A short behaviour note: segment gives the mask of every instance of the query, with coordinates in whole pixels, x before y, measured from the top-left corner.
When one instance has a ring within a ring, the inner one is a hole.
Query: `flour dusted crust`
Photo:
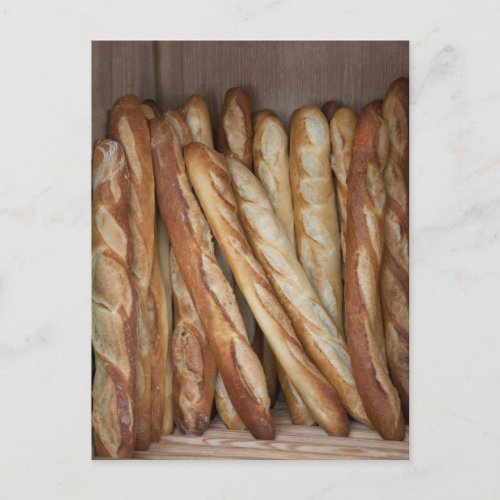
[[[381,271],[381,295],[384,315],[385,337],[388,363],[392,379],[400,397],[405,418],[409,420],[409,254],[408,241],[409,237],[408,186],[408,80],[404,78],[395,81],[389,88],[382,107],[382,112],[388,127],[388,136],[390,143],[390,152],[383,176],[387,199],[384,222],[385,248]]]
[[[131,270],[131,256],[132,250],[128,220],[128,205],[129,173],[123,149],[116,141],[107,140],[96,143],[93,161],[93,219],[92,242],[92,342],[95,355],[96,370],[92,390],[93,406],[92,419],[94,443],[97,456],[119,458],[132,457],[135,429],[135,383],[137,344],[137,313],[138,301]]]
[[[330,139],[328,122],[319,108],[311,107],[303,107],[293,113],[290,125],[290,174],[295,220],[295,234],[298,258],[321,301],[340,334],[343,335],[342,307],[343,297],[341,270],[341,257],[340,238],[332,174],[330,166]]]
[[[272,439],[275,433],[271,418],[264,374],[258,359],[249,344],[233,291],[216,261],[209,227],[192,191],[185,170],[184,161],[177,137],[168,124],[155,119],[150,122],[156,186],[161,213],[167,229],[177,263],[197,311],[231,401],[245,425],[256,438]]]
[[[346,246],[346,324],[354,377],[366,411],[376,430],[386,439],[400,440],[404,438],[405,429],[400,400],[388,372],[383,334],[379,290],[380,272],[384,241],[384,216],[386,197],[383,180],[383,172],[388,152],[387,129],[380,112],[380,102],[376,101],[363,109],[354,136],[348,182],[348,211]]]
[[[203,143],[209,147],[213,148],[213,138],[212,129],[208,107],[205,99],[199,95],[192,95],[186,102],[183,107],[183,112],[186,118],[187,123],[192,134],[194,141]]]
[[[155,212],[154,184],[148,123],[141,108],[141,104],[135,96],[128,95],[116,100],[110,113],[109,136],[121,144],[125,154],[129,168],[130,181],[129,204],[129,220],[132,248],[132,269],[140,299],[140,307],[138,321],[138,341],[136,391],[136,450],[147,450],[151,441],[151,382],[150,331],[148,319],[148,297],[154,254]]]

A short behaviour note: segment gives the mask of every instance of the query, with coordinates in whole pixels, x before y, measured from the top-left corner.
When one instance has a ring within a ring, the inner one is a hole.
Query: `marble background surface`
[[[0,485],[2,498],[147,498],[259,499],[388,498],[498,498],[500,446],[500,316],[498,304],[500,288],[500,153],[499,140],[500,70],[498,62],[500,9],[496,1],[374,1],[222,0],[216,2],[151,0],[146,2],[46,1],[1,0],[0,5],[0,94],[2,98],[2,138],[0,150]],[[279,463],[249,462],[91,462],[90,457],[90,293],[90,148],[90,39],[253,39],[409,39],[411,43],[411,273],[412,393],[411,458],[410,462],[285,462]]]

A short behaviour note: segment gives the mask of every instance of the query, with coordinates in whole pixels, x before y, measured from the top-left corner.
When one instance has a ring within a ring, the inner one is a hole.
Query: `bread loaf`
[[[136,450],[147,450],[151,440],[151,380],[150,333],[147,318],[147,305],[154,251],[154,221],[155,209],[153,172],[150,147],[150,140],[147,121],[143,114],[138,99],[134,96],[129,95],[116,100],[110,113],[109,136],[121,144],[125,153],[130,173],[129,219],[132,247],[132,270],[141,300],[141,306],[138,322],[139,326],[136,383]]]
[[[167,123],[154,119],[150,123],[157,195],[163,220],[165,222],[177,263],[194,303],[231,401],[241,419],[254,437],[261,439],[273,439],[275,431],[271,418],[264,374],[258,359],[248,342],[242,319],[232,290],[215,258],[210,228],[193,194],[185,170],[184,161],[177,136]]]
[[[248,168],[252,168],[252,122],[249,96],[243,88],[231,88],[226,93],[220,118],[217,140],[217,150],[226,156],[232,156],[243,162]]]
[[[185,147],[184,153],[190,179],[217,240],[221,247],[240,289],[244,294],[275,355],[308,406],[315,419],[329,432],[335,435],[344,436],[348,434],[348,420],[336,393],[306,355],[297,339],[287,316],[275,296],[271,286],[262,268],[254,257],[238,219],[236,201],[231,186],[231,178],[223,156],[199,143],[192,143]],[[234,162],[238,168],[244,169],[257,185],[257,180],[244,164],[238,160],[227,158],[231,169]],[[283,239],[291,249],[287,238],[283,230]],[[237,185],[239,181],[239,176],[233,176]],[[245,179],[245,185],[248,189],[249,182]],[[274,232],[273,236],[280,236]]]
[[[385,246],[381,271],[381,291],[388,365],[392,379],[401,399],[403,413],[407,422],[409,417],[409,261],[408,238],[409,234],[408,193],[405,177],[408,169],[408,80],[403,78],[395,81],[389,89],[383,103],[382,112],[388,127],[390,146],[389,158],[383,174],[386,193],[386,207],[384,223]]]
[[[161,438],[165,408],[165,389],[168,351],[170,342],[169,337],[167,300],[160,266],[158,246],[155,242],[155,251],[148,298],[148,308],[149,326],[151,334],[151,343],[150,343],[151,355],[151,440],[157,442]]]
[[[141,109],[143,113],[147,120],[151,120],[153,118],[161,118],[161,112],[157,104],[154,100],[150,99],[146,99],[148,100],[144,100],[141,104]]]
[[[297,259],[289,242],[284,228],[275,214],[270,201],[257,179],[239,163],[233,160],[228,160],[228,166],[231,174],[241,222],[256,257],[264,269],[280,302],[291,320],[293,328],[308,355],[338,393],[342,403],[351,416],[362,423],[370,424],[364,410],[352,375],[351,364],[344,339],[341,335],[321,304],[318,296]],[[307,405],[313,416],[319,424],[323,425],[316,414],[290,372],[287,369],[287,374]],[[272,345],[274,352],[280,358]]]
[[[176,134],[179,140],[182,147],[189,143],[193,141],[193,136],[184,115],[181,111],[177,110],[168,110],[164,115],[164,119],[166,123],[170,125]]]
[[[384,243],[383,224],[386,198],[382,174],[382,170],[386,163],[389,146],[386,127],[380,113],[380,102],[375,101],[363,109],[354,135],[348,181],[348,218],[347,222],[345,295],[346,305],[346,328],[354,376],[366,411],[375,428],[384,439],[399,440],[404,439],[405,429],[399,396],[390,379],[387,366],[380,311],[379,280]]]
[[[204,98],[199,95],[192,95],[186,102],[183,107],[183,111],[188,125],[193,137],[194,141],[202,143],[212,148],[213,148],[213,138],[211,121],[207,104]]]
[[[333,101],[328,101],[323,104],[323,105],[321,109],[326,118],[328,123],[330,123],[335,113],[339,108],[339,104],[337,102]]]
[[[132,250],[128,218],[129,174],[124,152],[118,142],[106,140],[97,143],[93,160],[92,292],[92,343],[95,355],[95,372],[92,394],[93,408],[92,415],[93,435],[96,454],[102,457],[125,458],[132,456],[135,436],[135,382],[137,339],[137,317],[138,301],[131,270]]]
[[[276,116],[268,109],[255,114],[254,119],[253,160],[254,171],[261,182],[269,198],[278,217],[284,226],[289,240],[295,252],[294,216],[289,172],[288,151],[288,137],[283,126]],[[290,381],[286,379],[286,374],[284,370],[277,367],[278,377],[289,407],[293,423],[300,425],[312,424],[314,421],[298,393],[293,387]]]
[[[334,323],[341,336],[343,335],[342,312],[343,303],[342,290],[340,239],[330,163],[330,148],[329,127],[325,117],[319,109],[314,107],[304,107],[294,112],[291,119],[290,144],[290,172],[295,218],[295,232],[298,256],[325,309]]]
[[[217,373],[215,388],[215,402],[218,414],[227,428],[231,430],[242,430],[246,429],[245,425],[236,411],[230,399],[223,382],[220,372]]]
[[[214,395],[216,368],[215,361],[194,305],[176,263],[175,256],[171,253],[171,277],[174,301],[175,317],[175,327],[173,339],[173,357],[174,379],[173,389],[175,422],[182,431],[188,434],[201,435],[209,425]]]
[[[165,399],[162,428],[161,434],[167,435],[173,432],[173,415],[172,386],[173,380],[172,357],[173,316],[172,303],[172,295],[170,275],[170,252],[168,236],[158,209],[156,215],[156,228],[158,255],[164,289],[167,315],[167,336],[168,342],[165,375]]]
[[[336,111],[330,123],[330,135],[332,147],[331,160],[331,165],[336,181],[336,189],[338,204],[340,211],[341,239],[342,257],[345,265],[345,257],[346,253],[345,238],[347,222],[347,178],[351,156],[352,142],[356,125],[356,115],[349,107],[342,107]]]

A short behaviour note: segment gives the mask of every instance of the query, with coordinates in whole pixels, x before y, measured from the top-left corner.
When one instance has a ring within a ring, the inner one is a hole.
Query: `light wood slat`
[[[318,426],[294,426],[290,422],[285,402],[278,402],[273,410],[273,417],[276,427],[276,439],[272,441],[257,441],[246,431],[231,431],[225,428],[219,418],[215,418],[203,436],[185,436],[177,430],[171,435],[162,437],[159,443],[153,443],[148,451],[135,453],[134,458],[171,460],[176,459],[261,459],[277,460],[288,459],[312,460],[337,459],[380,459],[403,460],[408,459],[408,435],[404,442],[385,441],[374,431],[358,423],[352,423],[350,436],[346,438],[337,438],[329,435]]]

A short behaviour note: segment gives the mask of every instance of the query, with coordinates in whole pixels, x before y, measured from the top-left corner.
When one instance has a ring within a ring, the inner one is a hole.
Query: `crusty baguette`
[[[168,110],[164,115],[164,119],[172,128],[176,134],[180,142],[181,147],[193,141],[193,135],[184,115],[181,111],[177,110]]]
[[[340,239],[332,175],[330,164],[330,143],[328,122],[322,112],[317,107],[305,107],[297,110],[292,115],[290,127],[290,173],[295,219],[295,232],[298,257],[305,270],[323,305],[342,337],[343,334],[342,309],[343,305],[342,288]]]
[[[290,242],[295,250],[294,217],[289,171],[288,150],[288,136],[283,126],[274,113],[268,110],[264,110],[254,114],[253,163],[254,171],[261,182],[269,198],[278,217],[285,227]],[[277,371],[281,386],[289,407],[293,423],[300,425],[312,424],[314,421],[306,406],[293,386],[286,376],[285,371],[278,366]]]
[[[175,319],[175,328],[173,338],[173,363],[174,373],[173,394],[175,422],[183,432],[190,434],[201,435],[209,425],[214,395],[216,368],[215,361],[194,305],[179,270],[173,252],[171,258],[171,278],[174,301]]]
[[[151,353],[151,389],[152,393],[151,398],[151,440],[157,442],[161,438],[165,407],[165,390],[168,350],[169,348],[169,336],[167,299],[160,265],[157,240],[155,242],[155,251],[148,297],[148,309],[149,325],[151,336],[151,341],[150,345]]]
[[[248,168],[252,168],[252,120],[249,96],[243,88],[230,88],[226,93],[220,118],[217,139],[217,150],[226,156],[231,156],[236,158],[243,162]]]
[[[333,435],[344,436],[349,432],[348,419],[335,391],[308,358],[294,332],[287,316],[276,297],[270,284],[262,268],[253,255],[237,216],[237,203],[231,187],[231,178],[223,155],[199,143],[191,143],[184,150],[186,164],[192,184],[215,236],[223,251],[227,261],[240,288],[248,302],[274,353],[320,425]],[[227,158],[230,169],[233,162],[258,184],[257,180],[246,166],[237,159]],[[287,236],[283,233],[283,237],[290,249]]]
[[[383,223],[386,198],[382,174],[382,169],[386,163],[389,146],[386,127],[380,113],[380,101],[375,101],[364,108],[358,122],[353,142],[348,181],[348,205],[346,271],[346,328],[354,376],[366,411],[375,428],[384,439],[399,440],[404,439],[405,429],[399,396],[390,379],[387,366],[380,310],[379,283],[380,269],[384,245]]]
[[[330,134],[332,149],[330,161],[332,170],[336,179],[336,191],[338,204],[340,211],[341,239],[342,257],[345,265],[346,246],[345,248],[345,238],[347,222],[347,179],[351,154],[352,143],[357,119],[355,113],[349,107],[342,107],[336,111],[330,122]]]
[[[124,458],[132,456],[135,434],[135,382],[137,339],[137,317],[138,301],[131,270],[132,250],[128,218],[129,174],[124,152],[118,142],[107,140],[97,143],[93,160],[93,216],[92,239],[92,343],[95,355],[95,372],[92,394],[93,404],[92,419],[94,443],[97,456],[105,457]]]
[[[141,102],[141,109],[143,113],[147,120],[151,120],[153,118],[161,118],[162,115],[157,103],[153,100],[152,99],[148,99]]]
[[[154,119],[150,123],[156,186],[161,213],[166,226],[179,269],[193,300],[229,396],[238,414],[253,436],[260,439],[273,439],[275,432],[270,413],[264,373],[257,357],[248,342],[243,322],[232,290],[215,258],[210,228],[191,189],[185,170],[184,160],[177,136],[167,123]]]
[[[401,399],[403,413],[407,422],[409,417],[409,259],[408,238],[409,232],[408,193],[405,180],[405,171],[408,167],[408,79],[402,78],[395,81],[388,90],[382,108],[383,116],[388,126],[390,145],[389,159],[384,170],[384,181],[387,197],[384,224],[385,246],[381,272],[381,294],[385,331],[385,338],[388,364],[392,379]]]
[[[321,109],[326,118],[328,123],[330,123],[335,113],[339,108],[339,104],[335,101],[328,101],[323,104],[323,105]]]
[[[186,118],[187,123],[192,134],[194,141],[202,143],[212,148],[214,147],[213,138],[212,127],[207,103],[203,97],[199,95],[192,95],[186,102],[183,107],[183,112]]]
[[[132,268],[141,300],[141,308],[138,320],[138,346],[136,384],[136,450],[147,450],[151,440],[151,372],[150,349],[150,333],[147,318],[147,304],[154,253],[154,218],[155,214],[154,183],[149,134],[147,121],[143,114],[138,99],[134,96],[128,95],[117,100],[113,105],[110,116],[109,136],[121,144],[126,155],[130,173],[129,220],[132,244]]]
[[[167,232],[158,209],[156,215],[158,255],[165,295],[167,318],[167,336],[168,342],[165,375],[165,399],[162,428],[161,433],[167,435],[173,432],[174,423],[173,416],[173,397],[172,393],[173,389],[172,385],[173,381],[172,354],[173,318],[172,295],[170,275],[170,248]]]
[[[227,163],[231,174],[241,222],[256,257],[266,272],[278,298],[291,321],[293,327],[307,354],[338,393],[344,407],[354,419],[369,425],[369,421],[363,408],[354,380],[345,342],[322,305],[303,268],[297,259],[283,226],[278,219],[264,190],[256,178],[238,162],[228,158]],[[292,376],[287,370],[287,373],[318,423],[323,425]]]
[[[215,388],[215,403],[219,416],[227,428],[231,430],[242,430],[246,429],[245,425],[236,411],[230,399],[223,382],[220,372],[217,373]]]

